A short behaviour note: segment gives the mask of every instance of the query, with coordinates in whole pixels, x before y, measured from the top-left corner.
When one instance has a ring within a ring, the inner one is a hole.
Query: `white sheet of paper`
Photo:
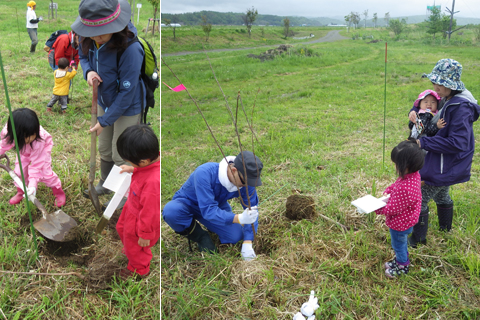
[[[379,199],[374,197],[370,195],[366,195],[366,196],[360,198],[356,200],[351,202],[351,204],[355,206],[360,213],[369,213],[379,209],[385,206],[386,205],[386,201],[388,201],[388,197],[383,197]]]
[[[124,173],[120,174],[121,168],[115,165],[114,165],[109,174],[103,185],[103,187],[108,189],[114,192],[117,192],[120,188],[127,178],[128,175],[130,179],[131,177],[132,173]]]

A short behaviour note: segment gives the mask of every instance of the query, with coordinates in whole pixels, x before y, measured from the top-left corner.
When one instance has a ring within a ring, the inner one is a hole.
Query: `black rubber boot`
[[[98,183],[95,187],[95,189],[98,195],[103,195],[112,193],[112,191],[103,187],[103,184],[108,176],[115,163],[114,162],[106,161],[101,159],[100,167],[101,177]],[[84,197],[89,199],[90,198],[89,194],[88,189],[83,191],[83,195]]]
[[[452,227],[453,215],[453,204],[450,206],[445,206],[447,207],[437,205],[437,212],[439,223],[439,229],[442,231],[450,231]]]
[[[416,248],[418,244],[426,245],[427,243],[426,237],[428,229],[428,219],[429,213],[428,208],[426,211],[422,211],[420,214],[418,223],[413,227],[413,231],[411,235],[408,239],[408,245],[412,247],[412,248]]]
[[[36,48],[36,44],[31,44],[30,50],[30,54],[31,52],[32,54],[35,53]]]
[[[199,251],[202,251],[211,253],[218,252],[208,232],[202,229],[202,227],[194,219],[191,225],[187,229],[182,232],[179,232],[179,234],[186,236],[189,241],[193,241],[197,243]]]

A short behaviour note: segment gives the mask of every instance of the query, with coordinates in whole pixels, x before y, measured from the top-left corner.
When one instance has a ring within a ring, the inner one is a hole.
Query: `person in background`
[[[69,62],[68,58],[60,58],[58,64],[58,69],[54,71],[55,85],[53,89],[53,95],[50,101],[47,105],[47,109],[46,109],[48,113],[53,113],[52,108],[57,101],[61,106],[61,113],[65,114],[66,112],[68,100],[69,87],[71,79],[75,76],[77,72],[74,65],[70,71],[68,70]]]
[[[35,53],[37,42],[38,44],[38,37],[37,32],[38,26],[38,22],[44,20],[41,16],[37,18],[35,11],[36,7],[36,3],[37,2],[31,1],[27,3],[27,7],[28,7],[26,15],[26,26],[31,42],[30,52],[31,54]]]
[[[470,180],[472,162],[475,146],[475,139],[473,129],[473,122],[477,121],[480,113],[480,107],[474,97],[466,88],[461,80],[462,66],[458,61],[451,59],[441,59],[437,63],[430,74],[424,74],[432,83],[435,92],[442,98],[438,104],[439,117],[445,120],[446,126],[434,136],[417,138],[418,145],[427,152],[425,160],[425,165],[420,172],[423,183],[422,188],[422,203],[419,221],[414,227],[409,243],[412,247],[427,243],[426,237],[428,229],[429,201],[433,199],[437,206],[437,213],[439,224],[439,229],[443,231],[450,231],[452,227],[454,204],[449,194],[450,186]],[[411,121],[415,121],[415,112],[419,111],[414,107],[408,116]]]
[[[95,189],[98,195],[110,194],[110,190],[103,188],[103,184],[114,164],[118,166],[126,164],[125,160],[118,154],[116,143],[117,139],[126,128],[140,123],[142,106],[145,105],[145,88],[143,82],[140,78],[144,54],[144,50],[139,42],[135,41],[137,30],[130,21],[131,8],[127,0],[82,0],[79,5],[79,16],[71,27],[74,32],[80,36],[79,56],[84,78],[91,87],[95,78],[99,81],[98,94],[97,123],[89,130],[98,134],[98,149],[101,160],[100,168],[101,174],[100,180]],[[119,208],[123,207],[126,197],[120,203]],[[89,198],[88,189],[82,195]],[[107,207],[108,203],[104,203],[103,208]]]
[[[55,71],[58,67],[58,62],[60,58],[64,58],[68,59],[69,63],[76,68],[78,67],[79,63],[79,56],[78,52],[79,40],[79,36],[72,31],[67,34],[62,34],[58,36],[48,53],[48,60],[51,67]]]

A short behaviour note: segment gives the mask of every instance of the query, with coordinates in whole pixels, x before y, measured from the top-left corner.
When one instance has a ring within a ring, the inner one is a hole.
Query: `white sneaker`
[[[256,255],[253,249],[252,243],[243,243],[242,246],[241,253],[242,257],[245,261],[249,261],[255,259],[256,257]]]

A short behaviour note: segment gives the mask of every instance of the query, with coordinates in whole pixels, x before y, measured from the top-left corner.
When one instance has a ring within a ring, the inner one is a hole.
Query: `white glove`
[[[238,219],[241,225],[251,224],[253,223],[257,220],[258,216],[258,213],[257,206],[255,206],[250,209],[247,208],[243,213],[238,215]]]
[[[39,16],[38,19],[39,21],[43,21],[43,17],[41,16]]]
[[[319,306],[317,302],[318,302],[318,298],[315,297],[314,292],[313,290],[312,290],[308,301],[302,305],[301,310],[302,314],[310,318],[312,316],[314,316],[315,310],[320,307]]]
[[[253,249],[252,243],[243,243],[242,246],[241,253],[242,257],[245,261],[249,261],[254,259],[256,256],[256,255]]]
[[[34,187],[27,187],[27,195],[29,200],[33,202],[31,199],[35,199],[36,193],[36,188]]]
[[[294,315],[293,320],[305,320],[306,318],[299,312],[298,312]]]

